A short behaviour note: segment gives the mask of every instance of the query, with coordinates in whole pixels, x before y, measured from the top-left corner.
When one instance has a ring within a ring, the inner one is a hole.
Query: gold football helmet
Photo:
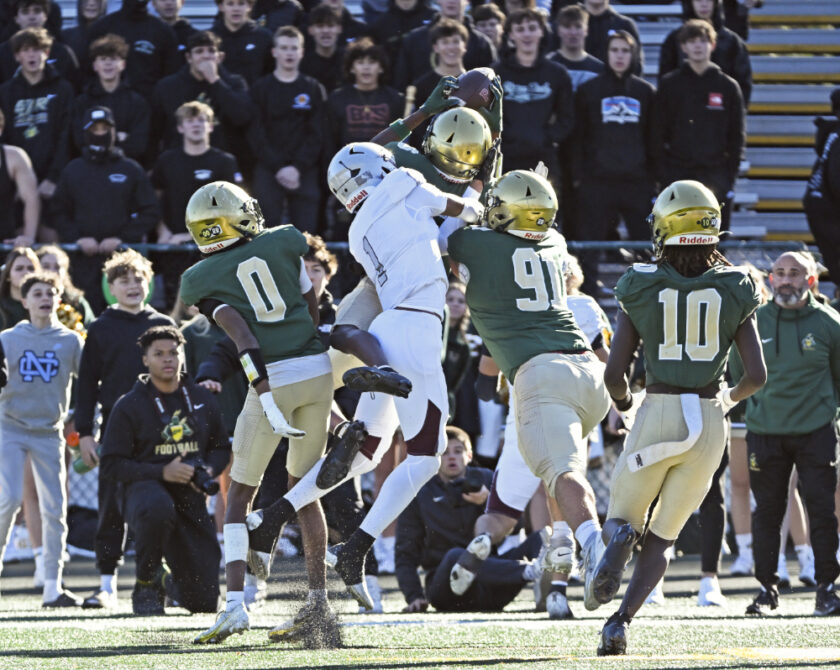
[[[428,127],[423,143],[423,151],[436,168],[451,180],[469,182],[474,178],[483,162],[492,144],[491,132],[484,118],[477,111],[463,107],[456,107],[445,111],[435,117]]]
[[[518,237],[536,241],[542,240],[553,224],[558,208],[558,202],[554,189],[548,180],[532,171],[516,170],[505,174],[499,179],[491,183],[486,192],[486,206],[484,214],[484,221],[487,226],[499,232],[505,232]]]
[[[201,252],[207,254],[226,248],[242,238],[253,238],[263,229],[264,218],[257,200],[253,198],[241,187],[225,181],[217,181],[202,186],[191,196],[186,209],[186,226]]]
[[[705,245],[718,243],[720,233],[720,205],[711,190],[701,183],[693,180],[684,180],[674,182],[663,190],[655,201],[652,212],[647,220],[651,228],[655,255],[660,258],[665,245]]]

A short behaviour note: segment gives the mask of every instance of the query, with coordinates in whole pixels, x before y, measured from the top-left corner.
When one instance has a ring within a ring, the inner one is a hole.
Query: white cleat
[[[558,591],[549,593],[546,602],[546,608],[548,612],[550,620],[574,619],[574,617],[569,605],[567,597]]]
[[[454,595],[463,595],[472,584],[483,562],[489,555],[492,548],[491,540],[489,534],[483,534],[474,538],[467,547],[451,570],[450,575],[450,588]]]
[[[816,586],[815,573],[815,561],[813,551],[810,545],[805,550],[796,552],[799,564],[799,581],[806,586]]]
[[[246,574],[246,582],[244,588],[244,602],[246,608],[250,613],[260,608],[265,604],[267,597],[267,581],[258,578],[254,575]]]
[[[748,556],[741,554],[740,553],[730,567],[730,575],[735,576],[748,576],[753,574],[754,570],[754,564],[752,555]]]
[[[572,571],[574,566],[574,554],[575,548],[573,538],[553,533],[550,527],[545,527],[540,532],[543,546],[538,557],[539,564],[544,571],[569,575]]]
[[[595,598],[593,584],[595,574],[604,552],[606,548],[601,537],[600,529],[597,533],[593,533],[583,550],[584,597],[584,605],[587,610],[594,611],[602,604]]]
[[[660,580],[645,600],[645,604],[647,604],[659,606],[665,604],[665,597],[663,587],[663,580]]]
[[[248,614],[244,607],[244,605],[240,604],[230,611],[226,610],[219,612],[215,624],[210,628],[194,638],[193,644],[215,644],[220,643],[233,634],[241,634],[250,629],[250,622]]]
[[[358,612],[361,614],[378,614],[383,613],[383,609],[381,593],[381,588],[377,577],[373,575],[365,575],[365,583],[373,605],[372,609],[368,609],[360,604]]]
[[[701,580],[697,603],[698,606],[716,606],[720,607],[726,604],[726,597],[722,594],[717,577],[703,577]]]

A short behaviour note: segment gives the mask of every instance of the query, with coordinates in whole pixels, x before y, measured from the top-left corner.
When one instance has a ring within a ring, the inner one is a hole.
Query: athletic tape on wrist
[[[236,561],[246,561],[249,544],[248,546],[248,531],[245,523],[240,523],[230,524],[226,523],[223,527],[225,563],[230,563]]]
[[[239,360],[251,385],[255,387],[261,381],[268,378],[268,374],[266,366],[259,348],[251,348],[239,352]]]

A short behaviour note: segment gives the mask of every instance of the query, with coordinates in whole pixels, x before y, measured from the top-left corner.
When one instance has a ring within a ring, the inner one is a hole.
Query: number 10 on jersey
[[[658,349],[658,359],[663,360],[682,360],[684,350],[690,361],[705,362],[714,360],[720,350],[719,333],[719,324],[721,308],[721,296],[715,288],[707,288],[689,292],[685,299],[685,344],[678,343],[678,302],[680,294],[675,288],[664,288],[658,294],[659,302],[663,307],[663,340]]]

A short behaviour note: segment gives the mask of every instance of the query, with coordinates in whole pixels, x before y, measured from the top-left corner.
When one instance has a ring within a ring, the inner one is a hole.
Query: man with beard
[[[796,466],[810,522],[810,533],[815,559],[816,598],[814,616],[840,615],[840,603],[834,583],[840,573],[837,557],[838,541],[834,494],[837,484],[837,442],[835,420],[840,394],[840,318],[834,310],[818,302],[810,289],[816,281],[816,268],[812,256],[801,252],[786,252],[775,261],[769,276],[775,299],[757,310],[757,322],[767,367],[767,382],[765,387],[747,400],[746,412],[747,440],[750,486],[756,502],[752,523],[756,577],[762,586],[760,592],[746,610],[747,615],[766,615],[778,607],[778,561],[780,529],[787,505],[788,485],[792,467]],[[731,362],[733,382],[740,377],[742,367],[738,358]]]

